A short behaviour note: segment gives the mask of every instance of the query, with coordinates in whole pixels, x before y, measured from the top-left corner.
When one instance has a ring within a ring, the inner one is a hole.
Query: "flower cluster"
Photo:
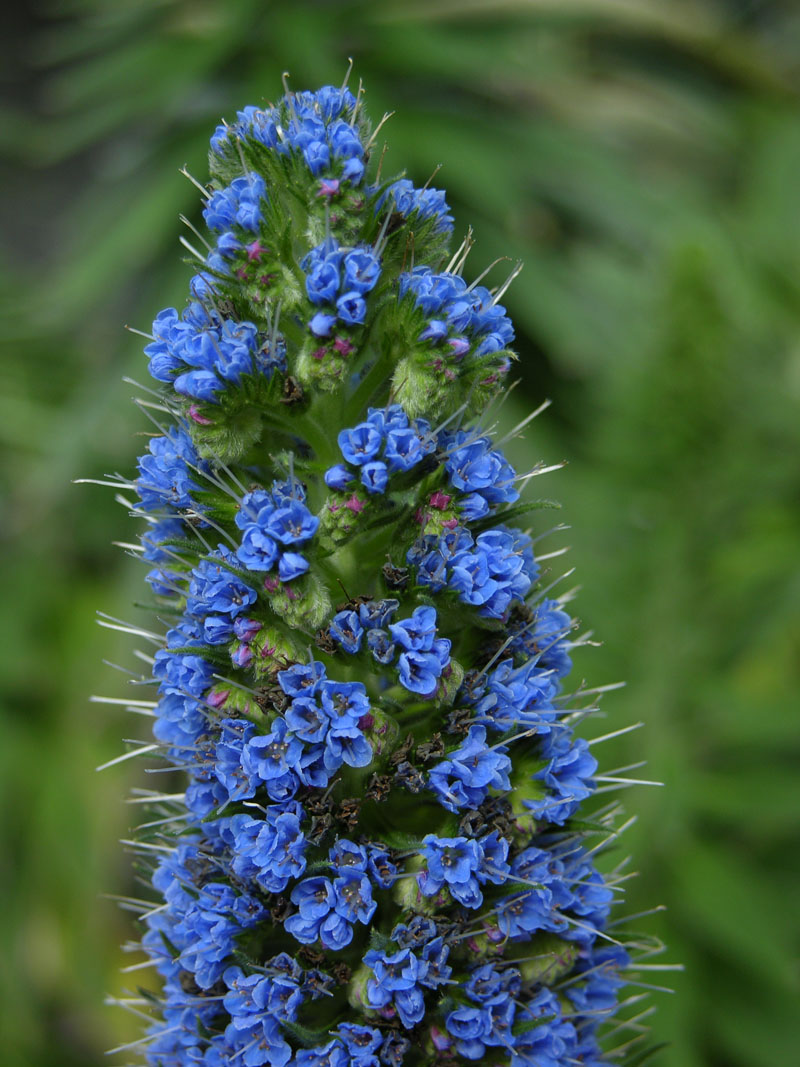
[[[436,272],[429,266],[421,265],[400,277],[400,296],[411,295],[416,306],[425,314],[426,326],[418,339],[443,350],[443,358],[456,363],[472,348],[481,356],[506,349],[514,339],[513,327],[502,306],[498,305],[489,290],[482,286],[469,287],[461,276],[447,272]],[[451,379],[456,375],[450,368],[444,375]]]
[[[378,906],[372,895],[370,862],[367,850],[341,838],[328,854],[336,872],[332,880],[326,877],[307,878],[297,884],[292,891],[291,900],[299,909],[285,921],[285,928],[298,941],[304,944],[312,944],[318,940],[327,948],[337,950],[348,946],[353,938],[353,925],[357,922],[363,925],[368,925]]]
[[[357,102],[350,90],[325,87],[319,91],[292,94],[286,108],[280,106],[263,109],[248,107],[237,113],[237,122],[232,128],[221,124],[211,139],[211,150],[221,155],[229,150],[231,139],[254,141],[279,153],[300,155],[313,176],[330,175],[329,182],[346,181],[355,185],[361,183],[365,168],[365,150],[355,124]]]
[[[176,426],[169,429],[165,435],[152,438],[148,445],[148,453],[139,459],[139,477],[136,483],[142,509],[147,512],[158,512],[164,510],[200,513],[202,508],[192,494],[201,491],[203,477],[209,470],[208,464],[200,459],[188,431],[184,427]]]
[[[309,328],[316,337],[328,338],[337,324],[346,328],[363,325],[367,309],[366,298],[376,285],[380,276],[380,260],[369,247],[356,247],[346,252],[331,238],[310,251],[300,264],[306,275],[305,286],[308,297],[312,304],[319,309],[310,320]],[[344,342],[339,338],[339,351],[344,347]]]
[[[443,485],[431,493],[420,517],[430,517],[431,509],[449,513],[450,518],[441,518],[442,528],[451,529],[458,525],[455,509],[462,522],[474,522],[486,517],[496,506],[517,502],[519,494],[514,485],[516,473],[500,450],[491,448],[491,439],[465,430],[432,432],[429,421],[421,418],[410,420],[400,405],[395,404],[383,409],[369,409],[366,421],[338,433],[338,444],[344,463],[337,463],[325,472],[325,483],[332,491],[347,493],[360,483],[369,494],[384,494],[390,487],[391,475],[402,475],[417,469],[417,477],[431,470],[430,456],[436,459]],[[430,461],[421,467],[426,458]]]
[[[394,404],[384,409],[369,409],[366,420],[353,427],[339,431],[338,440],[340,452],[346,463],[336,464],[325,472],[325,483],[332,490],[345,491],[354,484],[357,476],[369,494],[381,494],[385,492],[391,475],[410,472],[434,451],[435,443],[428,423],[420,418],[411,422],[400,405]]]
[[[481,533],[475,539],[465,527],[458,526],[439,537],[426,535],[416,540],[408,550],[406,560],[415,570],[417,583],[436,593],[449,589],[456,593],[460,602],[478,607],[480,616],[502,619],[514,603],[522,603],[538,573],[538,566],[534,560],[530,538],[518,530],[499,526]]]
[[[239,562],[251,571],[271,571],[276,564],[280,581],[291,582],[309,569],[308,559],[292,548],[308,543],[313,537],[320,523],[305,505],[305,492],[300,482],[281,482],[275,481],[271,492],[260,488],[245,494],[235,521],[242,533],[242,542],[236,553]]]
[[[357,609],[345,609],[334,616],[330,628],[331,637],[344,651],[354,654],[360,650],[364,637],[374,660],[381,665],[392,664],[397,654],[397,672],[400,683],[408,691],[429,697],[436,693],[439,678],[449,669],[451,640],[437,637],[436,610],[430,606],[418,607],[410,618],[402,619],[395,623],[388,622],[397,609],[398,602],[393,600],[363,602]]]
[[[454,273],[439,271],[452,222],[442,192],[416,189],[404,178],[380,185],[370,168],[366,118],[349,90],[328,88],[287,95],[273,108],[247,108],[212,137],[212,179],[204,214],[214,245],[201,272],[190,281],[187,309],[161,311],[145,353],[174,424],[152,439],[139,464],[134,511],[147,525],[140,543],[164,636],[136,627],[158,646],[144,657],[157,700],[133,703],[152,718],[157,754],[183,783],[178,792],[141,791],[154,810],[134,843],[156,898],[141,905],[141,949],[162,980],[141,1050],[148,1067],[424,1067],[482,1060],[501,1067],[607,1064],[603,1032],[618,1027],[619,993],[634,962],[625,947],[607,935],[614,884],[593,863],[618,814],[591,801],[602,778],[587,743],[573,728],[594,709],[563,692],[576,641],[564,598],[549,599],[530,536],[511,523],[523,510],[515,472],[479,420],[507,370],[512,329],[494,294]]]
[[[477,808],[486,800],[490,789],[506,792],[511,789],[508,774],[512,767],[505,746],[488,746],[486,742],[486,728],[480,725],[472,725],[469,729],[467,738],[459,747],[449,753],[448,759],[436,764],[429,773],[428,785],[437,795],[443,805],[451,811],[458,811],[464,807]]]
[[[418,222],[430,221],[434,230],[443,235],[449,235],[453,229],[453,219],[446,201],[444,191],[428,187],[417,189],[409,179],[398,179],[390,185],[377,200],[376,210],[386,209],[389,200],[394,211],[407,219],[413,219]]]
[[[459,501],[462,518],[468,522],[484,518],[495,506],[517,502],[519,493],[514,486],[517,474],[500,451],[491,447],[492,441],[484,436],[478,437],[466,431],[439,435],[438,447],[447,455],[444,465],[451,486],[463,495]]]
[[[173,308],[166,309],[158,315],[152,327],[155,340],[144,349],[150,358],[150,374],[159,381],[171,383],[176,392],[187,398],[215,403],[228,382],[239,386],[243,377],[259,374],[269,379],[275,370],[285,371],[285,343],[280,339],[271,342],[262,335],[253,323],[221,318],[215,311],[209,312],[196,300],[180,314]]]

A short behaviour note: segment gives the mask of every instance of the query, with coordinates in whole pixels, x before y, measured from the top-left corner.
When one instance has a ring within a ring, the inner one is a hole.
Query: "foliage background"
[[[6,1067],[87,1067],[104,1062],[103,1049],[135,1036],[135,1024],[101,1002],[137,979],[118,975],[129,919],[99,894],[130,889],[129,863],[117,841],[133,819],[122,798],[143,773],[129,763],[97,776],[93,766],[114,756],[135,725],[86,699],[90,692],[122,694],[124,680],[100,660],[126,661],[130,650],[92,621],[96,609],[129,616],[142,574],[112,542],[131,537],[127,518],[107,491],[69,484],[74,477],[132,468],[142,427],[120,377],[145,375],[139,344],[120,324],[146,328],[158,309],[183,300],[186,273],[177,250],[178,211],[197,217],[197,195],[176,172],[182,163],[203,180],[207,138],[222,115],[280,93],[280,72],[289,69],[296,88],[340,81],[352,55],[374,119],[392,108],[388,165],[424,182],[437,162],[461,231],[473,224],[478,242],[470,263],[475,275],[500,254],[526,262],[506,301],[518,328],[521,378],[508,419],[550,395],[555,403],[511,458],[571,461],[541,491],[560,499],[582,588],[578,613],[605,643],[579,662],[592,682],[629,681],[607,700],[608,730],[643,719],[646,728],[603,747],[607,767],[645,758],[666,789],[636,790],[626,801],[640,819],[626,839],[642,877],[629,884],[630,911],[665,902],[670,910],[648,920],[687,969],[660,1000],[654,1035],[670,1044],[656,1061],[663,1067],[766,1067],[795,1061],[800,1039],[797,960],[799,599],[800,257],[795,180],[800,167],[800,14],[792,0],[384,0],[42,0],[5,12],[2,103],[4,280],[0,417],[4,589],[0,636],[3,694],[0,794],[3,805],[0,1023]]]

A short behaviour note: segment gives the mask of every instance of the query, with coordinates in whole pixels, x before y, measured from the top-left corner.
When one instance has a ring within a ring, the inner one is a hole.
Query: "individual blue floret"
[[[388,206],[406,218],[416,217],[421,220],[432,219],[437,233],[450,234],[453,228],[453,218],[449,213],[450,209],[446,202],[444,191],[430,188],[417,189],[409,179],[399,179],[390,185],[377,201],[376,211]]]
[[[169,427],[166,435],[153,438],[148,442],[148,453],[141,457],[138,464],[139,474],[136,485],[144,511],[153,512],[168,509],[202,512],[202,506],[195,502],[192,493],[202,490],[203,474],[210,471],[208,463],[199,457],[188,433],[180,426]]]
[[[364,956],[364,962],[373,970],[374,978],[368,980],[366,991],[368,1004],[375,1008],[383,1008],[390,1004],[394,1006],[404,1027],[409,1029],[422,1020],[425,1010],[423,990],[419,987],[428,967],[427,962],[418,958],[411,950],[406,948],[392,954],[370,949]]]
[[[486,728],[479,725],[472,725],[469,730],[466,740],[456,749],[450,752],[447,759],[435,765],[428,774],[428,787],[435,792],[442,805],[452,811],[457,811],[465,807],[476,808],[487,798],[490,789],[507,791],[511,788],[508,775],[512,766],[504,746],[487,746],[486,741]]]

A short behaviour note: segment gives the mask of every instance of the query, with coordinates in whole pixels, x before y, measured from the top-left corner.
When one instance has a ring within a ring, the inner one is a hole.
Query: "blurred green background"
[[[351,0],[43,0],[8,10],[2,40],[3,313],[0,424],[4,567],[0,648],[3,681],[0,1025],[3,1067],[83,1067],[127,1061],[102,1050],[136,1035],[136,1022],[101,1003],[138,979],[118,974],[130,920],[100,894],[131,890],[130,863],[119,844],[137,813],[123,799],[145,775],[130,762],[98,775],[93,767],[121,751],[120,737],[143,736],[141,725],[86,699],[93,692],[121,695],[124,678],[100,661],[131,662],[127,644],[94,624],[95,609],[130,617],[143,575],[112,541],[132,537],[129,521],[108,490],[70,484],[75,477],[132,470],[143,425],[120,378],[147,374],[139,343],[121,324],[147,329],[156,311],[185,299],[177,213],[198,217],[197,193],[177,172],[183,163],[203,181],[207,138],[222,115],[279,95],[283,69],[298,89],[341,80],[351,55],[374,121],[390,109],[388,167],[424,182],[438,163],[460,231],[474,226],[473,277],[499,255],[526,261],[506,300],[517,327],[522,383],[507,406],[509,421],[549,395],[555,404],[512,453],[517,462],[570,460],[567,469],[535,489],[561,500],[581,592],[575,610],[604,644],[581,654],[576,670],[598,685],[625,678],[629,686],[607,698],[604,731],[644,719],[645,728],[602,747],[605,767],[643,759],[665,789],[637,789],[624,798],[639,823],[625,836],[641,876],[628,885],[630,912],[664,903],[669,909],[647,921],[687,970],[670,976],[676,993],[660,996],[654,1037],[670,1043],[656,1061],[663,1067],[767,1067],[798,1062],[798,968],[800,589],[800,232],[796,200],[800,165],[800,7],[792,0]]]

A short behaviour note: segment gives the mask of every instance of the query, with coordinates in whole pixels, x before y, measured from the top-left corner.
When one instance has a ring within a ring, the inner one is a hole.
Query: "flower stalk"
[[[153,810],[132,846],[154,903],[142,903],[140,948],[159,976],[158,992],[124,1003],[148,1018],[147,1033],[132,1047],[153,1067],[242,1065],[246,1067],[391,1067],[476,1062],[523,1067],[619,1062],[602,1035],[624,1033],[630,1015],[620,992],[657,945],[607,932],[622,873],[601,874],[596,859],[617,835],[618,806],[593,804],[593,795],[626,779],[598,776],[596,758],[572,729],[595,709],[589,690],[565,697],[576,626],[518,521],[538,505],[520,500],[520,478],[492,438],[489,426],[513,360],[513,329],[496,292],[463,277],[470,240],[450,258],[451,219],[443,191],[378,178],[365,108],[346,88],[286,94],[274,108],[246,108],[211,137],[210,185],[201,187],[209,237],[185,242],[195,262],[187,307],[160,312],[145,350],[160,399],[144,409],[157,429],[139,463],[134,514],[147,524],[140,541],[158,617],[168,626],[150,659],[157,701],[131,700],[132,710],[153,716],[154,745],[181,785],[138,794]]]

